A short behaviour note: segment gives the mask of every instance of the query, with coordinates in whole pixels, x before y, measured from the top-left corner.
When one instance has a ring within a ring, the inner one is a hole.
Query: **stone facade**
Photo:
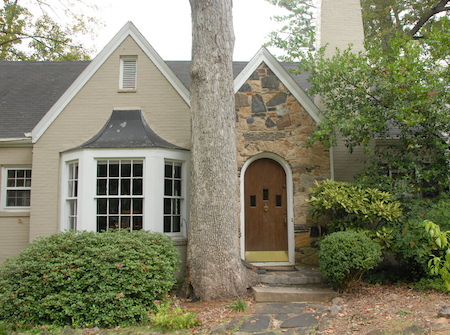
[[[309,196],[309,190],[316,180],[323,180],[330,177],[330,155],[329,150],[318,144],[308,147],[307,142],[316,127],[316,122],[264,62],[261,64],[236,94],[237,141],[238,161],[238,168],[241,169],[247,159],[260,153],[267,152],[276,154],[285,160],[289,165],[292,171],[293,185],[293,199],[296,263],[316,263],[315,255],[311,256],[309,250],[317,238],[311,232],[311,228],[316,223],[309,221],[307,213],[307,200]]]

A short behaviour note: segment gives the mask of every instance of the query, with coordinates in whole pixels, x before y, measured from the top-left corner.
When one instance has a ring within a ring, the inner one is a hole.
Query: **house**
[[[182,255],[186,255],[187,229],[189,222],[190,131],[189,100],[189,62],[163,61],[134,25],[129,21],[92,62],[0,62],[0,261],[17,254],[36,238],[69,229],[99,231],[114,229],[142,229],[165,233],[172,237]],[[319,109],[305,90],[307,86],[306,78],[289,72],[297,65],[279,62],[263,47],[250,61],[234,63],[238,165],[236,169],[240,182],[240,192],[236,200],[241,204],[240,230],[241,256],[247,261],[268,264],[290,264],[315,261],[310,249],[311,242],[317,235],[317,230],[307,219],[307,202],[309,189],[315,181],[333,177],[337,172],[346,175],[346,165],[336,171],[332,165],[343,160],[319,144],[307,148],[307,139],[320,120]],[[269,223],[263,230],[260,222]]]

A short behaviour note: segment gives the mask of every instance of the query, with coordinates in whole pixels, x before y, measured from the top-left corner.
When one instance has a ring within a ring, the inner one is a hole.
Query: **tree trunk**
[[[236,152],[235,116],[232,64],[234,41],[232,14],[232,0],[191,0],[193,38],[190,88],[191,100],[192,163],[191,170],[190,220],[188,250],[188,276],[185,282],[192,286],[194,296],[203,300],[237,297],[244,295],[253,275],[242,265],[239,254],[237,161]]]

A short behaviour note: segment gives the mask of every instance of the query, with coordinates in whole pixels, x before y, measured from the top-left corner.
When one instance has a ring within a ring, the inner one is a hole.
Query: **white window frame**
[[[163,220],[163,232],[170,236],[178,236],[183,234],[185,223],[185,219],[183,215],[185,207],[184,194],[185,185],[185,181],[183,178],[184,167],[182,162],[174,160],[164,159],[164,193]],[[174,218],[179,217],[180,231],[173,231]],[[166,164],[172,166],[172,176],[168,177],[165,173]],[[171,180],[171,190],[170,195],[166,194],[166,181]],[[180,182],[180,194],[174,194],[176,180]],[[170,205],[171,213],[165,213],[166,206],[165,203],[168,199],[171,203]],[[170,231],[165,231],[166,219],[170,217]],[[180,175],[175,177],[174,169],[175,165],[180,167]],[[179,201],[179,205],[174,207],[177,207],[177,213],[173,213],[174,205],[174,201]]]
[[[77,230],[78,208],[78,193],[79,169],[79,165],[78,161],[72,161],[67,163],[67,169],[68,174],[67,183],[67,196],[66,201],[67,205],[67,209],[68,229],[73,230]]]
[[[26,191],[30,191],[30,202],[31,200],[31,182],[32,174],[30,177],[30,182],[29,186],[20,186],[8,187],[8,172],[11,171],[20,171],[18,170],[29,171],[31,172],[32,170],[30,166],[10,166],[8,167],[2,167],[1,194],[1,209],[4,211],[30,211],[30,206],[7,206],[8,195],[7,197],[8,191],[19,190]],[[25,178],[24,180],[29,179]]]
[[[74,161],[79,161],[78,205],[77,212],[77,230],[96,231],[97,227],[96,222],[97,205],[96,200],[96,191],[97,161],[109,159],[136,160],[142,160],[144,165],[144,190],[143,229],[145,230],[163,233],[164,228],[163,224],[164,220],[163,210],[164,200],[164,167],[166,161],[174,161],[182,164],[182,178],[183,182],[182,193],[184,201],[181,210],[182,229],[180,233],[168,233],[167,235],[177,240],[184,240],[187,236],[187,228],[189,221],[189,213],[188,209],[189,199],[190,151],[156,148],[114,149],[84,149],[62,153],[60,165],[61,172],[60,194],[64,195],[60,199],[60,231],[69,229],[68,214],[66,196],[68,192],[68,171],[67,164]]]
[[[135,92],[137,88],[137,70],[138,72],[137,56],[120,56],[120,72],[119,87],[120,91],[127,92]]]
[[[144,207],[145,195],[144,182],[145,178],[144,163],[144,159],[129,159],[116,158],[111,159],[97,159],[97,172],[96,176],[97,184],[97,191],[95,197],[97,204],[96,218],[97,226],[97,232],[104,231],[99,229],[98,221],[100,217],[106,218],[106,227],[105,232],[111,229],[109,221],[110,218],[117,218],[117,229],[123,229],[125,228],[120,226],[123,219],[129,219],[128,225],[130,226],[125,229],[135,230],[133,224],[134,218],[140,218],[140,226],[139,230],[143,228]],[[132,203],[136,200],[141,200],[141,213],[134,213]],[[118,200],[117,206],[118,212],[112,214],[109,210],[110,204],[112,200]],[[126,181],[130,180],[129,190],[131,194],[123,194],[122,189],[122,182]],[[123,166],[128,163],[130,163],[131,167],[130,176],[123,176],[122,173]],[[130,200],[130,206],[129,213],[125,213],[122,207],[122,200]],[[105,208],[107,213],[98,213],[99,201],[103,200],[106,200]],[[133,167],[136,163],[142,166],[141,176],[136,176],[134,173]],[[118,172],[117,176],[111,176],[109,166],[118,164]],[[98,176],[98,169],[100,165],[106,165],[106,176]],[[134,194],[134,182],[140,180],[140,194]],[[109,189],[111,186],[113,181],[117,181],[117,193],[110,193]],[[99,187],[98,186],[100,181],[104,181],[104,194],[98,194]]]

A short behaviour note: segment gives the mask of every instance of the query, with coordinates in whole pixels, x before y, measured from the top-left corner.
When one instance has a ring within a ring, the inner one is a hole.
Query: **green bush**
[[[311,216],[319,218],[325,216],[330,220],[329,227],[331,231],[338,231],[350,229],[365,229],[376,230],[386,226],[397,222],[402,213],[399,201],[390,193],[381,191],[375,188],[363,188],[351,183],[328,180],[321,183],[317,183],[311,190],[311,196],[309,201]]]
[[[0,321],[4,320],[11,324],[24,324],[35,325],[50,324],[77,327],[109,327],[135,324],[147,321],[155,300],[165,297],[175,282],[174,271],[179,258],[177,251],[169,237],[159,233],[118,231],[101,233],[85,232],[68,232],[55,234],[38,240],[32,244],[17,257],[6,261],[4,266],[0,268]]]
[[[350,231],[342,231],[333,233],[324,237],[320,243],[319,256],[320,271],[333,287],[341,292],[346,291],[352,283],[359,280],[364,272],[374,267],[382,261],[381,252],[381,246],[362,232]]]

